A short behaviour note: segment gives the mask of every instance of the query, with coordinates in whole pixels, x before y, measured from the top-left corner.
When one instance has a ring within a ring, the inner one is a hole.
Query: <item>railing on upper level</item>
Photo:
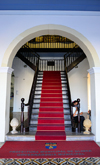
[[[64,71],[64,60],[62,59],[40,59],[39,62],[39,70],[42,71]]]
[[[33,64],[35,66],[37,66],[38,61],[40,57],[38,53],[34,52],[33,53],[33,49],[32,51],[31,48],[29,48],[25,43],[24,47],[28,49],[29,49],[31,50],[29,51],[24,52],[20,50],[17,54],[17,55],[20,59],[22,54],[22,58],[23,57]],[[20,56],[19,54],[20,52]]]
[[[79,45],[75,45],[75,46],[72,50],[71,52],[67,53],[64,55],[64,59],[67,70],[67,72],[68,72],[81,62],[82,60],[86,58],[86,56],[83,51],[79,52],[74,52],[74,48],[75,50],[78,46]]]

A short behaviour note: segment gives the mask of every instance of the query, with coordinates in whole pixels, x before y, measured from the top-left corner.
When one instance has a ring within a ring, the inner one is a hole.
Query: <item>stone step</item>
[[[40,104],[36,103],[34,103],[33,106],[33,108],[39,108],[40,106]],[[69,104],[67,103],[63,103],[63,108],[69,108]],[[43,107],[45,107],[44,105]],[[55,107],[56,109],[56,106]]]
[[[37,87],[36,85],[35,91],[42,90],[42,85],[41,87],[39,86]],[[63,92],[65,90],[67,90],[67,86],[63,87],[62,88]],[[43,89],[46,90],[48,89]],[[50,90],[52,90],[51,88]],[[53,90],[55,90],[54,88]],[[59,90],[58,88],[57,90]],[[49,88],[49,87],[48,86],[48,88]]]
[[[34,114],[36,113],[32,113],[31,118],[33,120],[37,119],[38,117],[38,113]],[[64,115],[64,119],[66,120],[70,120],[71,118],[69,114],[65,114],[67,115]]]
[[[36,83],[36,87],[42,87],[42,83]],[[62,84],[62,87],[67,87],[67,83],[63,83],[65,84]],[[49,85],[47,86],[51,86],[53,85]]]
[[[42,79],[37,79],[37,83],[41,83],[40,84],[43,82]],[[62,83],[66,84],[66,80],[62,80],[61,78],[61,83],[64,84]],[[53,81],[52,80],[52,82],[53,82]]]
[[[6,135],[6,141],[35,141],[35,137],[36,131],[29,131],[31,132],[21,133],[19,132],[15,134],[9,133]],[[90,140],[95,141],[95,135],[91,133],[89,134],[83,134],[83,132],[79,133],[72,132],[68,131],[66,131],[66,141],[92,141]]]
[[[30,132],[37,131],[37,125],[30,125],[29,130]],[[66,127],[65,125],[65,132],[72,132],[72,126],[71,125],[67,125]]]
[[[31,119],[30,121],[30,125],[34,124],[38,124],[38,119],[33,119],[35,120]],[[66,119],[64,122],[64,124],[71,124],[71,120]]]
[[[38,103],[39,105],[40,101],[40,98],[34,98],[33,103]],[[64,98],[63,101],[63,103],[69,103],[69,100]],[[43,102],[43,101],[42,100],[42,102]],[[50,101],[49,100],[49,102],[50,102]],[[51,102],[52,102],[52,101],[51,100]],[[58,100],[58,102],[59,102],[59,101]]]
[[[37,81],[42,81],[43,80],[43,76],[41,77],[37,77]],[[61,81],[66,81],[66,77],[62,77],[61,75]],[[52,80],[50,79],[52,82],[53,80],[52,78]]]
[[[36,94],[35,93],[34,98],[41,98],[41,94]],[[68,95],[66,94],[67,95],[64,94],[62,95],[63,99],[68,99]]]
[[[64,119],[67,120],[71,120],[71,116],[69,115],[64,115]]]
[[[39,108],[33,108],[32,110],[32,114],[37,113],[38,114],[39,112]],[[70,114],[70,109],[64,109],[64,113],[65,115]]]
[[[39,78],[43,78],[43,74],[38,74],[37,78],[38,77]],[[65,74],[61,74],[61,78],[66,78],[66,75]]]
[[[64,114],[70,114],[70,109],[68,108],[64,108]],[[33,108],[32,111],[32,113],[39,113],[39,108]]]
[[[41,90],[35,90],[35,94],[41,94]],[[68,94],[68,90],[62,90],[62,94]],[[45,94],[44,92],[43,94]]]

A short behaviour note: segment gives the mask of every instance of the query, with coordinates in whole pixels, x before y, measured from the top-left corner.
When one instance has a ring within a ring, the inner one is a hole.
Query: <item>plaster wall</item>
[[[12,66],[14,70],[14,77],[15,75],[14,80],[14,103],[13,112],[21,112],[21,98],[25,98],[25,103],[28,103],[29,96],[33,80],[34,75],[34,71],[29,67],[28,66],[26,67],[23,66],[26,65],[25,63],[20,60],[20,59],[16,57],[17,58],[14,58],[13,64]],[[25,106],[24,111],[27,112],[27,108],[29,107]]]
[[[80,101],[81,108],[83,112],[87,112],[88,110],[88,102],[87,87],[87,81],[88,77],[87,76],[87,71],[89,67],[89,65],[87,59],[84,59],[78,66],[78,68],[75,68],[71,70],[68,74],[69,82],[70,86],[71,96],[72,101],[77,100],[75,99],[80,98],[81,102]]]
[[[100,23],[100,13],[98,12],[74,12],[76,13],[70,12],[71,13],[61,11],[57,12],[58,11],[51,11],[45,12],[47,11],[27,12],[23,11],[9,12],[0,11],[0,45],[2,45],[2,47],[0,49],[0,65],[2,62],[2,60],[5,52],[8,47],[13,40],[19,35],[26,30],[39,25],[47,25],[49,30],[49,24],[53,24],[66,26],[71,28],[79,32],[80,33],[89,40],[96,50],[100,60],[100,51],[99,47],[100,39],[100,29],[99,31]],[[53,28],[52,33],[52,34],[55,34],[55,30]],[[47,31],[47,34],[51,33],[48,29]],[[32,34],[31,38],[35,37]],[[4,64],[3,64],[4,66],[6,65]]]

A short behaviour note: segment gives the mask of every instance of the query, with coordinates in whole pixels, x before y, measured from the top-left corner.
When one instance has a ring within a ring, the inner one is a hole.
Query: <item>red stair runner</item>
[[[43,74],[42,90],[41,93],[40,105],[38,119],[37,131],[35,137],[36,140],[66,140],[65,128],[64,121],[63,104],[62,91],[62,87],[61,80],[60,71],[44,71]]]

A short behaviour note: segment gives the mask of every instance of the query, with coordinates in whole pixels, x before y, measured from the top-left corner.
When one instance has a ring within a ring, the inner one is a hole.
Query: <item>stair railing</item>
[[[27,123],[28,121],[27,126],[28,127],[24,128],[24,116],[23,118],[24,114],[22,112],[21,115],[21,123],[22,127],[21,128],[21,132],[28,132],[29,131],[29,127],[31,116],[33,104],[33,102],[35,91],[36,84],[38,72],[39,67],[38,69],[39,63],[39,57],[37,63],[37,64],[35,72],[33,79],[33,81],[30,93],[29,98],[29,100],[27,104],[24,104],[22,101],[21,106],[21,112],[25,111],[24,110],[24,106],[28,106],[28,119]]]
[[[84,59],[86,58],[86,56],[83,51],[79,52],[74,52],[74,51],[78,46],[77,44],[68,55],[68,53],[67,52],[64,56],[65,62],[67,68],[67,72],[68,72],[76,66]]]
[[[71,95],[70,90],[68,76],[67,72],[66,61],[65,57],[64,55],[64,60],[65,70],[67,83],[68,94],[69,100],[70,111],[71,119],[72,127],[73,125],[73,121],[74,123],[73,116],[73,108],[71,99]],[[80,99],[77,99],[78,103],[77,108],[78,106],[78,132],[80,132]]]
[[[68,92],[69,102],[70,108],[71,120],[72,121],[73,114],[71,106],[71,101],[72,103],[71,99],[71,95],[70,90],[68,77],[66,63],[66,59],[64,55],[64,61],[65,71],[67,83]]]
[[[49,70],[54,71],[64,71],[64,59],[40,59],[39,62],[39,70],[44,71],[44,70],[47,71],[51,71]]]

